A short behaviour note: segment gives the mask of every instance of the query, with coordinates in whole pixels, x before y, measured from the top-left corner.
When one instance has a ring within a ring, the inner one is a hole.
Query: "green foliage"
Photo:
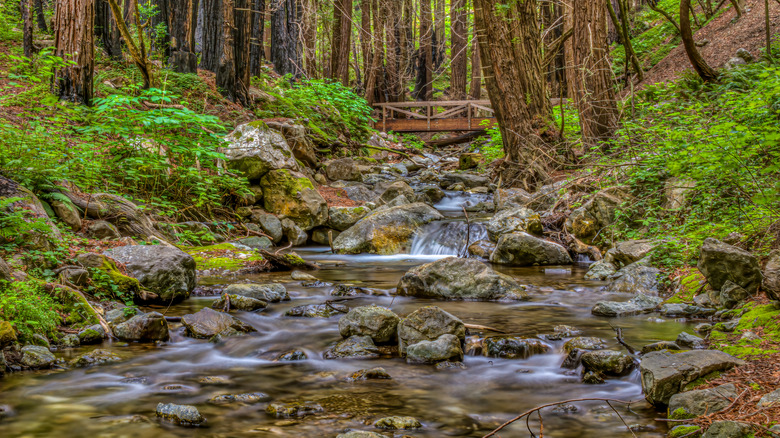
[[[8,283],[0,280],[0,318],[11,322],[22,337],[28,340],[33,334],[52,335],[62,320],[57,312],[59,305],[54,299],[45,292],[41,283],[33,281],[16,282]]]
[[[21,41],[22,37],[21,26],[21,18],[19,8],[19,4],[15,2],[6,2],[8,1],[0,3],[0,42],[15,41]]]
[[[44,219],[36,217],[32,211],[13,205],[23,198],[13,197],[11,198],[0,198],[0,248],[6,249],[10,246],[19,246],[24,245],[29,238],[31,234],[48,235],[51,231],[51,229]]]

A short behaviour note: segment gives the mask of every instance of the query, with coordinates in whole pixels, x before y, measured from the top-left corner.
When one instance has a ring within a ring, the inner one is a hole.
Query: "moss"
[[[680,284],[678,289],[675,294],[666,301],[666,303],[691,303],[698,292],[706,280],[699,270],[694,268],[692,271],[680,278]]]
[[[264,259],[257,252],[253,251],[240,250],[230,243],[223,243],[214,245],[198,247],[180,248],[185,252],[191,255],[195,261],[198,270],[219,269],[219,270],[232,271],[244,268],[248,262],[260,261]]]
[[[732,355],[742,358],[758,357],[773,354],[780,352],[780,310],[774,304],[760,305],[754,302],[750,302],[737,311],[742,314],[732,337],[718,330],[714,330],[710,335],[710,339],[713,348],[720,350]],[[742,333],[747,331],[760,331],[762,335],[760,339],[741,338]],[[715,329],[722,328],[722,324],[716,324]]]
[[[668,415],[669,419],[679,420],[680,419],[688,419],[695,418],[696,416],[688,412],[683,408],[678,408],[673,412]]]
[[[385,255],[391,255],[399,253],[408,242],[414,231],[412,227],[393,225],[387,225],[374,230],[370,243],[373,248],[375,253]]]
[[[284,258],[286,261],[294,266],[302,266],[306,264],[306,263],[301,257],[296,254],[292,253],[284,254]]]
[[[60,286],[51,289],[50,295],[58,301],[62,306],[62,311],[68,315],[65,319],[65,323],[78,327],[86,326],[98,323],[100,319],[93,309],[89,304],[84,296],[80,294],[68,287]]]
[[[668,433],[668,438],[680,438],[684,436],[694,436],[690,435],[697,431],[701,431],[701,427],[694,425],[682,425],[672,428],[674,429]]]
[[[708,383],[708,382],[716,379],[721,376],[721,372],[717,371],[714,371],[693,381],[689,383],[684,387],[683,391],[688,391],[693,390]],[[691,417],[678,417],[681,418],[693,418]]]

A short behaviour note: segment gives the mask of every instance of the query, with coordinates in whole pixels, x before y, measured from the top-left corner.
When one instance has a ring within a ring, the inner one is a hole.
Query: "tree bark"
[[[626,53],[626,57],[630,60],[636,74],[639,82],[643,81],[643,69],[634,49],[630,37],[628,19],[628,11],[626,5],[623,0],[618,0],[621,17],[618,19],[611,1],[609,0],[605,0],[612,20],[617,30],[621,44],[623,44]]]
[[[378,0],[372,0],[372,12],[374,33],[371,38],[373,55],[366,82],[366,99],[369,105],[382,100],[379,95],[379,86],[378,88],[380,68],[383,60],[382,54],[384,50],[383,46],[384,20],[379,16],[378,5]]]
[[[289,74],[298,79],[302,73],[301,67],[300,30],[300,24],[299,3],[295,0],[276,0],[272,5],[271,26],[271,50],[270,57],[278,74],[285,75]]]
[[[201,56],[200,68],[216,73],[218,67],[223,45],[222,16],[223,13],[222,0],[201,0],[203,3],[203,20]]]
[[[95,4],[95,37],[102,47],[105,54],[115,61],[122,60],[123,58],[121,43],[121,35],[112,14],[109,4],[104,1],[98,0]]]
[[[316,59],[317,21],[317,0],[303,0],[303,18],[304,28],[303,32],[305,69],[308,77],[313,78],[318,78],[319,76]]]
[[[469,98],[475,100],[480,100],[482,96],[482,71],[480,51],[478,38],[474,38],[474,41],[472,45],[471,63],[472,67],[471,80],[469,90]]]
[[[403,100],[402,74],[399,70],[401,67],[400,59],[401,49],[399,42],[399,38],[402,33],[400,27],[401,4],[395,0],[382,0],[385,16],[387,20],[385,27],[386,65],[387,89],[387,102],[397,102]]]
[[[216,83],[218,88],[227,99],[248,106],[249,102],[248,94],[249,74],[249,43],[251,31],[249,4],[249,0],[223,0],[223,21],[222,36],[223,46],[219,64],[216,74]]]
[[[376,36],[371,33],[371,0],[361,0],[360,4],[361,12],[361,21],[359,39],[360,39],[362,54],[362,66],[363,76],[368,78],[369,72],[372,62],[372,49],[371,51],[372,39]]]
[[[333,19],[334,25],[331,49],[331,54],[330,69],[332,78],[339,81],[345,86],[349,86],[349,65],[351,38],[352,0],[337,0],[334,2]]]
[[[42,0],[35,0],[34,4],[35,6],[35,11],[37,20],[37,24],[40,31],[41,31],[47,34],[48,30],[44,13],[44,8]]]
[[[94,0],[66,0],[58,3],[55,18],[55,55],[69,61],[73,61],[74,65],[67,65],[56,71],[54,82],[59,98],[91,106],[93,97],[94,51]]]
[[[417,100],[428,101],[432,100],[433,92],[432,82],[433,74],[433,36],[432,19],[431,0],[421,0],[420,23],[420,37],[419,50],[417,60],[417,76],[415,88],[415,97]]]
[[[32,58],[33,52],[33,4],[32,0],[21,0],[20,4],[23,21],[23,53],[25,57]]]
[[[571,72],[575,104],[578,110],[583,139],[586,144],[593,145],[612,136],[618,125],[618,113],[612,79],[611,67],[608,57],[606,20],[607,6],[602,0],[592,2],[574,2],[573,11],[573,30],[572,43],[575,68]]]
[[[771,30],[770,11],[769,4],[769,0],[764,0],[765,10],[765,24],[766,46],[766,56],[770,63],[773,59],[772,47],[771,34],[772,36]]]
[[[474,0],[475,21],[486,86],[501,131],[507,166],[501,171],[509,187],[517,180],[529,188],[547,179],[549,171],[545,158],[551,149],[545,139],[558,136],[553,131],[550,102],[547,96],[541,60],[541,44],[536,13],[537,1],[527,0],[520,2],[509,0]]]
[[[434,41],[434,49],[433,53],[434,61],[434,68],[437,69],[442,65],[446,56],[445,20],[445,0],[434,0],[434,33],[433,37]]]
[[[461,100],[465,99],[466,95],[467,70],[468,66],[467,40],[468,38],[466,0],[452,0],[451,5],[451,84],[450,97],[455,100]]]
[[[253,0],[251,13],[252,27],[250,55],[250,72],[255,75],[260,76],[261,72],[262,61],[265,57],[264,49],[265,15],[265,0]]]
[[[694,69],[704,82],[717,82],[717,74],[705,61],[696,47],[690,23],[690,0],[682,0],[680,7],[680,26],[681,36],[686,53]]]

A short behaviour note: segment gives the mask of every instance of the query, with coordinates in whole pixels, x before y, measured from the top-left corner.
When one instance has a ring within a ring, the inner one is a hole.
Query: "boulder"
[[[341,304],[331,303],[325,303],[321,304],[313,304],[298,306],[292,308],[285,312],[284,316],[295,317],[320,318],[329,318],[335,315],[344,314],[348,313],[349,310],[347,306]]]
[[[372,380],[387,380],[392,378],[383,367],[376,367],[374,368],[366,369],[362,369],[355,372],[349,375],[347,379],[349,381]]]
[[[696,350],[680,352],[670,352],[666,350],[647,353],[640,364],[643,390],[646,398],[649,402],[657,406],[667,406],[672,396],[683,391],[684,386],[699,378],[716,371],[726,371],[736,366],[742,366],[745,362],[724,352],[716,350]]]
[[[492,336],[483,340],[483,354],[489,357],[511,359],[526,359],[531,356],[534,355],[547,353],[550,349],[548,345],[538,339],[515,336]]]
[[[521,232],[537,235],[541,235],[543,230],[541,219],[539,215],[532,210],[522,207],[506,209],[499,212],[490,219],[486,226],[489,236],[492,241],[497,242],[502,235],[510,233]]]
[[[113,283],[117,286],[119,292],[132,296],[143,301],[143,292],[139,280],[130,276],[123,274],[120,270],[115,261],[103,255],[94,253],[84,253],[76,256],[76,261],[85,268],[91,268],[99,270],[104,274],[110,278]]]
[[[461,172],[452,172],[450,173],[445,173],[441,176],[440,185],[441,187],[446,188],[456,184],[462,184],[465,188],[486,187],[490,185],[490,181],[488,177],[471,173]]]
[[[770,253],[768,261],[763,272],[764,277],[763,284],[763,288],[767,296],[771,300],[780,300],[780,249],[776,249]]]
[[[168,340],[169,336],[169,327],[163,315],[157,312],[139,314],[134,316],[128,320],[117,325],[113,329],[114,335],[121,340],[128,341],[151,342]]]
[[[11,281],[14,279],[13,275],[13,271],[11,267],[0,257],[0,281]]]
[[[780,389],[776,390],[766,394],[761,398],[757,404],[757,408],[761,408],[770,407],[780,406]]]
[[[663,302],[663,299],[642,294],[638,295],[625,302],[607,301],[601,301],[596,303],[592,309],[592,314],[597,316],[620,317],[652,312],[659,305]]]
[[[643,355],[653,351],[670,350],[681,350],[680,346],[673,342],[669,341],[662,341],[649,344],[642,347],[641,352]]]
[[[603,281],[605,280],[618,271],[615,265],[611,263],[603,260],[593,263],[590,267],[584,277],[584,278],[588,280],[598,280]]]
[[[482,259],[487,260],[495,249],[496,245],[492,241],[486,240],[480,240],[473,243],[468,247],[468,251],[469,255]]]
[[[21,360],[21,364],[27,368],[38,369],[49,368],[56,363],[56,357],[45,347],[32,345],[29,345],[22,347],[21,352],[22,355]]]
[[[563,345],[563,351],[568,354],[575,350],[601,350],[607,347],[606,341],[597,337],[587,337],[579,336],[571,339]]]
[[[268,249],[273,247],[273,241],[267,237],[252,236],[243,238],[236,241],[237,244],[243,245],[252,249]]]
[[[281,223],[281,221],[274,215],[259,209],[254,209],[250,217],[251,223],[260,226],[264,233],[268,235],[272,239],[274,243],[280,243],[284,235]]]
[[[407,346],[423,341],[433,341],[445,334],[450,334],[455,336],[461,341],[465,341],[465,326],[461,320],[449,313],[435,306],[427,306],[416,310],[405,318],[398,325],[398,329],[399,351],[402,356],[406,354],[406,350]]]
[[[233,284],[228,286],[224,292],[230,295],[237,295],[256,299],[272,303],[291,300],[286,288],[282,285],[277,283],[268,283],[266,284]]]
[[[302,417],[324,412],[323,406],[309,401],[302,403],[298,402],[288,403],[283,403],[275,402],[268,405],[266,409],[266,413],[277,418],[283,418]]]
[[[356,254],[362,252],[384,254],[397,254],[409,246],[414,235],[421,226],[430,222],[444,218],[438,211],[424,203],[415,203],[390,208],[380,211],[376,211],[359,220],[355,225],[340,234],[334,241],[334,248],[338,253]]]
[[[732,421],[722,421],[714,421],[702,436],[702,438],[740,438],[751,437],[753,429],[751,424]]]
[[[17,182],[0,175],[0,198],[20,198],[6,207],[9,210],[19,209],[27,211],[24,220],[28,221],[39,219],[46,223],[48,230],[31,231],[25,234],[23,241],[16,239],[18,236],[10,235],[6,238],[5,236],[0,237],[0,243],[11,242],[16,241],[30,247],[42,250],[46,250],[50,249],[50,243],[47,238],[48,237],[58,240],[62,238],[61,232],[51,220],[44,205],[33,192],[17,183]]]
[[[323,354],[323,359],[373,359],[379,357],[379,351],[370,336],[352,336],[348,338],[340,341],[328,348]]]
[[[432,341],[422,341],[407,346],[406,351],[406,357],[407,363],[435,363],[443,361],[459,361],[463,359],[463,351],[461,347],[461,341],[456,336],[449,334],[445,334]]]
[[[302,174],[283,169],[270,171],[262,178],[260,183],[264,193],[264,206],[266,210],[289,218],[305,231],[324,224],[328,218],[328,207],[326,201],[316,190],[310,180]]]
[[[398,181],[389,185],[380,196],[378,204],[386,204],[400,196],[402,196],[411,202],[416,199],[416,196],[413,189],[404,181]]]
[[[700,251],[700,258],[697,266],[714,290],[721,290],[728,279],[751,294],[756,293],[761,284],[763,277],[756,257],[748,252],[709,237],[704,242]]]
[[[298,226],[295,222],[288,218],[286,218],[281,221],[283,231],[286,238],[289,243],[294,247],[302,246],[306,244],[308,240],[308,234]]]
[[[515,266],[548,265],[560,265],[571,264],[572,260],[566,249],[562,246],[552,242],[535,237],[527,233],[520,232],[501,235],[499,239],[495,250],[490,258],[491,263],[504,264]]]
[[[108,335],[100,324],[95,324],[81,330],[78,334],[80,344],[83,345],[100,344]]]
[[[175,247],[159,245],[135,245],[113,248],[103,253],[125,266],[130,276],[137,279],[143,287],[157,294],[160,302],[167,305],[181,301],[189,297],[191,292],[196,287],[196,264],[193,257]]]
[[[16,342],[17,340],[17,336],[15,331],[12,325],[9,321],[0,320],[0,350]]]
[[[714,388],[682,392],[671,396],[668,407],[668,417],[671,419],[686,419],[714,413],[722,410],[729,406],[737,396],[736,387],[732,384],[725,384]]]
[[[370,213],[370,209],[360,206],[358,207],[329,207],[329,217],[327,225],[335,230],[342,231],[346,230],[356,224],[361,219]]]
[[[581,207],[574,210],[565,222],[565,229],[570,233],[583,242],[590,243],[600,230],[614,222],[618,210],[622,204],[631,198],[619,188],[609,188],[601,191],[597,193]]]
[[[88,353],[82,355],[70,362],[71,365],[77,367],[84,367],[107,364],[122,361],[121,357],[107,350],[101,349],[96,349]]]
[[[597,351],[590,351],[586,352],[580,357],[585,370],[611,376],[622,376],[628,374],[635,366],[633,359],[628,355],[622,351],[602,350]]]
[[[239,126],[230,134],[225,137],[227,144],[223,149],[227,160],[228,168],[242,172],[249,180],[258,180],[271,170],[288,169],[297,170],[298,166],[291,150],[284,137],[277,131],[270,129],[261,122],[250,122]]]
[[[676,339],[675,343],[681,347],[685,349],[702,349],[706,347],[704,339],[686,332],[681,332]]]
[[[274,122],[266,122],[268,127],[278,130],[284,137],[293,153],[293,156],[302,163],[312,168],[316,167],[318,163],[314,145],[310,136],[308,135],[307,130],[303,125],[280,122],[272,121]]]
[[[351,200],[359,202],[368,202],[372,201],[376,198],[378,194],[371,190],[368,186],[361,184],[354,185],[350,185],[343,188],[346,193],[348,198]]]
[[[345,338],[355,335],[360,336],[369,336],[376,343],[385,343],[395,340],[396,336],[397,328],[400,318],[394,313],[386,308],[373,305],[353,308],[344,316],[339,321],[339,332]]]
[[[169,403],[159,403],[156,408],[156,416],[173,423],[182,426],[198,426],[202,424],[206,421],[195,406],[187,405],[180,405]]]
[[[82,226],[81,213],[75,205],[67,198],[58,198],[50,200],[50,204],[57,217],[66,225],[71,228],[72,231],[77,232],[81,230]]]
[[[658,246],[658,241],[648,240],[630,240],[619,242],[612,248],[606,252],[605,260],[612,263],[618,267],[624,267],[645,258]]]
[[[459,170],[467,170],[478,167],[482,163],[484,162],[484,158],[482,154],[476,153],[462,153],[459,158]]]
[[[447,196],[442,189],[437,186],[433,185],[424,185],[417,188],[415,188],[416,198],[418,202],[423,202],[430,205],[435,205]]]
[[[211,306],[214,309],[224,309],[227,303],[229,302],[229,310],[236,310],[252,312],[258,310],[266,308],[269,304],[267,302],[259,299],[238,295],[233,295],[223,294],[220,298],[214,301]]]
[[[609,283],[605,286],[604,290],[611,293],[618,293],[641,294],[652,296],[657,296],[659,293],[659,280],[660,270],[654,267],[648,266],[642,262],[636,262],[624,267],[608,277]]]
[[[332,160],[326,164],[325,172],[328,178],[333,181],[343,180],[344,181],[362,181],[362,176],[360,171],[354,160],[350,158],[342,158],[338,159]]]
[[[327,228],[317,228],[311,231],[311,240],[315,243],[321,245],[329,246],[331,241],[336,238],[337,238],[340,233],[340,231]]]
[[[484,263],[477,260],[450,257],[410,269],[400,280],[397,287],[397,295],[446,300],[519,300],[526,299],[525,289],[508,276],[497,272]]]
[[[734,283],[730,280],[726,280],[718,294],[717,301],[724,307],[728,309],[734,308],[741,302],[750,297],[750,293],[740,286]]]
[[[374,427],[390,430],[402,430],[417,429],[422,427],[422,424],[416,419],[412,417],[402,417],[394,416],[392,417],[386,417],[379,420],[374,423]]]
[[[186,335],[194,338],[209,339],[216,335],[225,336],[229,336],[256,331],[253,327],[225,313],[215,311],[209,308],[205,308],[194,314],[189,314],[182,317],[182,323],[186,329]]]
[[[132,202],[118,195],[102,193],[95,193],[88,196],[67,192],[66,196],[78,207],[86,212],[87,217],[109,222],[111,225],[100,225],[105,228],[104,232],[109,233],[105,237],[115,238],[114,234],[117,230],[120,235],[141,239],[157,239],[165,237],[157,231],[153,222],[144,210]],[[97,220],[92,225],[97,226]]]
[[[494,208],[496,212],[506,209],[514,209],[520,207],[525,207],[532,201],[533,197],[531,194],[524,190],[519,188],[502,188],[496,190],[494,197]]]

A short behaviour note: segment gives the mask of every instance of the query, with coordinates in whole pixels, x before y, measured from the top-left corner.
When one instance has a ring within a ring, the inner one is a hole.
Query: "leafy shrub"
[[[23,338],[28,338],[36,333],[46,335],[54,333],[61,319],[57,311],[59,306],[54,299],[45,292],[42,285],[34,281],[16,282],[8,283],[0,280],[0,318],[11,322]]]

